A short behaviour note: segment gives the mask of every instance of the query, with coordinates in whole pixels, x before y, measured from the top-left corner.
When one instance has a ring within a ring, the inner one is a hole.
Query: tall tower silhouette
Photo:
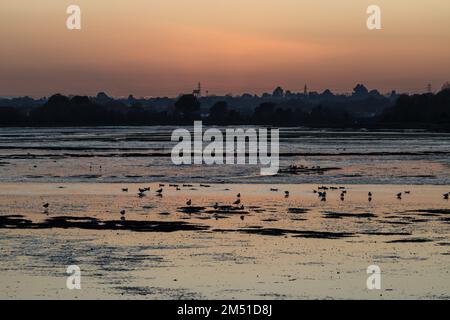
[[[201,84],[199,81],[197,89],[193,90],[193,95],[197,97],[197,98],[201,97]]]
[[[432,93],[432,85],[429,83],[427,86],[427,91],[428,93]]]
[[[308,88],[306,84],[304,86],[304,94],[305,96],[308,95]]]

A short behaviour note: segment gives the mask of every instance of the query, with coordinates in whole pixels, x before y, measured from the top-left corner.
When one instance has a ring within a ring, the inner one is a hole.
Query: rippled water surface
[[[450,184],[450,134],[410,131],[404,132],[328,131],[316,131],[288,128],[280,129],[280,156],[281,168],[285,168],[294,163],[310,167],[322,167],[330,171],[298,174],[281,173],[275,177],[261,177],[259,166],[240,165],[201,166],[174,166],[169,155],[176,142],[171,142],[172,127],[110,127],[106,128],[0,128],[0,182],[113,182],[182,181],[266,183],[305,183],[396,184]]]
[[[450,290],[450,205],[444,194],[450,191],[450,134],[416,132],[314,131],[288,128],[280,129],[280,148],[281,172],[275,176],[260,176],[260,167],[251,165],[193,166],[175,166],[170,159],[172,127],[112,127],[106,128],[1,128],[0,136],[0,299],[22,298],[115,299],[300,299],[310,298],[399,299],[419,298],[448,299]],[[78,264],[82,273],[82,290],[67,290],[66,267]],[[382,289],[373,291],[366,289],[367,267],[375,264],[381,268]],[[308,169],[301,172],[284,171],[293,163]],[[318,197],[318,186],[326,186],[326,198]],[[142,187],[150,190],[137,194]]]

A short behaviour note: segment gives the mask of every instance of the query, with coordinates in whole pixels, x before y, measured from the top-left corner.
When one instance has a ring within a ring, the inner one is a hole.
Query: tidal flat
[[[450,219],[449,202],[441,196],[450,190],[449,186],[415,185],[329,185],[325,202],[315,192],[321,184],[224,184],[106,183],[0,183],[0,298],[67,299],[306,299],[410,299],[415,298],[448,299],[450,290]],[[67,290],[66,285],[66,267],[77,264],[81,270],[81,290]],[[382,275],[382,290],[368,290],[366,268],[371,265],[379,265]],[[143,197],[138,196],[139,188],[150,188]],[[240,192],[239,204],[234,204]],[[162,188],[161,196],[155,191]],[[340,196],[345,189],[344,201]],[[367,199],[370,191],[373,200]]]

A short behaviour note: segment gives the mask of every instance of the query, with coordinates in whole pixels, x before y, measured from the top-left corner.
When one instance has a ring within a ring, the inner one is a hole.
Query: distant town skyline
[[[117,95],[111,94],[106,90],[102,90],[89,94],[74,92],[53,92],[47,95],[35,96],[29,94],[17,95],[0,95],[0,98],[4,98],[9,99],[14,98],[29,97],[36,99],[48,98],[56,94],[61,94],[67,96],[84,96],[95,97],[99,95],[104,95],[116,99],[126,99],[130,97],[137,99],[168,98],[173,99],[185,95],[192,94],[199,98],[214,97],[223,97],[227,96],[240,97],[249,94],[254,96],[263,97],[266,95],[273,95],[274,91],[281,87],[285,95],[291,94],[294,95],[310,95],[311,93],[321,95],[325,93],[329,90],[333,94],[337,96],[342,95],[352,95],[356,86],[360,85],[359,83],[354,85],[347,90],[341,91],[335,91],[331,88],[311,88],[306,84],[298,90],[292,90],[279,86],[267,87],[267,89],[261,92],[247,91],[236,93],[229,91],[225,93],[217,94],[208,90],[208,87],[204,87],[201,83],[197,83],[193,88],[173,95],[137,95],[133,93],[129,93],[124,95]],[[360,83],[367,89],[367,92],[376,91],[382,95],[388,96],[393,93],[400,94],[410,94],[437,93],[450,85],[448,80],[441,85],[434,86],[429,83],[417,88],[410,88],[410,90],[399,90],[395,88],[385,89],[367,87],[364,83]]]
[[[450,2],[411,0],[388,1],[320,0],[255,0],[216,2],[206,0],[98,1],[76,0],[82,11],[82,29],[70,31],[65,27],[66,9],[73,2],[64,0],[42,0],[33,2],[22,0],[3,0],[0,4],[0,96],[30,96],[36,98],[56,93],[90,95],[103,91],[114,97],[122,97],[132,94],[137,97],[176,96],[182,93],[190,93],[201,82],[204,90],[216,95],[271,92],[277,85],[294,92],[302,92],[305,84],[313,91],[331,90],[336,93],[350,92],[357,83],[363,83],[370,89],[378,89],[382,94],[392,90],[409,93],[422,93],[427,91],[430,83],[433,91],[438,90],[450,77]],[[382,30],[369,31],[366,27],[366,8],[373,3],[382,8]]]

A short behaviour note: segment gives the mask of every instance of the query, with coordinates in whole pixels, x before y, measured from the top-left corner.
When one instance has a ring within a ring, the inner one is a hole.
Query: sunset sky
[[[450,78],[450,1],[434,0],[175,0],[0,0],[0,96],[30,95],[34,97],[47,96],[54,93],[92,95],[102,90],[113,96],[172,96],[191,91],[199,80],[210,94],[217,94],[272,91],[277,84],[293,91],[301,91],[306,82],[311,89],[321,91],[327,87],[336,92],[349,92],[358,81],[382,91],[393,89],[403,92],[423,92],[429,82],[437,89]],[[70,32],[66,27],[66,8],[71,4],[80,5],[82,12],[82,30]],[[366,27],[366,10],[369,4],[378,4],[382,10],[382,30],[369,31]]]

